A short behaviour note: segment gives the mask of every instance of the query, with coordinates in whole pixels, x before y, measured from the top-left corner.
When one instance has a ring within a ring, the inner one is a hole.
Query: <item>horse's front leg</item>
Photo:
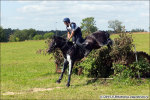
[[[57,81],[57,83],[60,83],[63,77],[63,75],[67,67],[68,63],[69,62],[65,59],[64,58],[63,70],[61,74],[61,75]]]
[[[75,62],[71,60],[70,55],[69,56],[68,54],[67,59],[69,63],[69,70],[68,81],[66,85],[68,88],[70,85],[70,83],[72,71],[74,63]]]

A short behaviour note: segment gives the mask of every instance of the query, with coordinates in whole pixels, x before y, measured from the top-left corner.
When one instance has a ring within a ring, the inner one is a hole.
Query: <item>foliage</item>
[[[17,30],[12,34],[10,36],[9,41],[19,41],[30,40],[37,34],[35,30],[33,29],[28,29],[30,30],[25,29],[23,30]]]
[[[12,29],[10,28],[6,29],[2,29],[4,28],[0,26],[0,35],[1,33],[0,38],[0,42],[5,42],[9,41],[9,38],[12,33],[16,30],[18,29]]]
[[[9,40],[11,42],[15,42],[17,37],[13,36],[15,35],[10,35]],[[19,38],[18,37],[18,39],[19,39]]]
[[[4,32],[2,27],[0,25],[0,42],[5,41],[6,41],[6,36]]]
[[[144,29],[140,29],[136,28],[137,29],[132,29],[131,32],[145,32],[145,30]]]
[[[47,34],[44,39],[46,39],[46,37],[49,38],[50,37],[51,38],[50,34],[48,35],[47,33],[51,33],[52,35],[52,33],[55,34],[56,32],[56,30],[46,31],[41,31],[30,28],[31,29],[26,29],[22,30],[18,29],[13,29],[9,28],[7,29],[3,29],[0,25],[0,31],[1,35],[0,38],[0,42],[5,42],[12,41],[16,42],[14,41],[20,41],[29,40],[33,40],[33,37],[36,35],[40,35],[45,36],[43,35]],[[68,32],[66,31],[57,30],[57,34],[58,36],[62,36],[66,34]]]
[[[122,22],[118,20],[111,20],[109,21],[108,22],[109,26],[108,27],[113,29],[116,33],[118,33],[122,32],[122,27],[123,29]]]
[[[150,65],[148,61],[144,59],[147,59],[145,58],[140,58],[143,56],[138,54],[140,54],[138,51],[137,54],[139,55],[138,58],[138,62],[136,62],[135,56],[136,52],[135,54],[132,49],[133,49],[133,42],[132,35],[128,35],[124,33],[123,33],[119,35],[119,37],[114,39],[114,43],[111,53],[110,51],[111,58],[113,61],[113,67],[112,67],[114,70],[114,75],[121,78],[126,78],[145,77],[149,77],[148,74],[150,74],[149,69],[150,71]],[[146,55],[147,54],[143,53],[142,54]]]
[[[110,54],[112,59],[115,64],[121,64],[126,65],[127,63],[128,54],[132,51],[133,46],[133,42],[132,35],[129,35],[125,33],[121,33],[120,35],[119,33],[119,37],[114,39],[114,42],[111,53]]]
[[[139,74],[141,78],[142,77],[149,77],[150,73],[150,62],[149,64],[145,58],[141,58],[137,61],[139,62],[133,62],[130,66],[130,68],[132,72],[130,76],[133,77],[138,77]]]
[[[51,37],[55,34],[51,32],[49,33],[45,33],[43,37],[45,38],[43,39],[53,38]]]
[[[95,51],[97,50],[93,50],[88,56],[85,61],[82,62],[78,62],[77,61],[76,66],[79,66],[77,68],[81,66],[82,66],[83,70],[83,74],[86,76],[90,76],[88,77],[93,76],[97,76],[94,74],[95,75],[91,74],[94,72],[92,72],[96,67],[94,63],[96,58],[95,59],[94,55],[99,53]],[[83,67],[84,65],[84,69]]]
[[[98,28],[97,28],[95,23],[97,22],[94,20],[94,17],[88,17],[83,19],[82,18],[81,27],[82,31],[84,34],[86,36],[98,30]]]
[[[43,36],[41,35],[35,35],[33,38],[33,40],[42,40],[43,38]]]
[[[85,61],[82,62],[76,65],[81,66],[83,66],[83,74],[89,77],[98,77],[96,78],[103,77],[109,77],[112,73],[111,66],[112,68],[112,61],[110,56],[109,55],[110,50],[106,47],[104,47],[102,48],[97,50],[93,50],[88,56]]]

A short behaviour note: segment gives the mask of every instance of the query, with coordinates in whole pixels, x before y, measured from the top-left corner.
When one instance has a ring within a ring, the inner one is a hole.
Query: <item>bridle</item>
[[[67,39],[59,41],[62,43],[60,44],[64,46],[60,47],[62,49],[64,49],[66,46],[69,47],[68,42],[68,40]],[[64,45],[64,43],[65,43],[65,44]]]
[[[66,39],[64,40],[60,40],[62,46],[63,44],[63,46],[59,48],[61,49],[65,49],[63,48],[68,47],[69,49],[73,48],[74,46],[74,42],[73,44],[70,48],[69,47],[68,42],[70,42]],[[51,49],[54,49],[54,45],[53,48]],[[64,45],[64,43],[65,43],[65,44]],[[70,50],[70,52],[71,52],[71,51]],[[83,51],[82,50],[82,52],[83,52]]]

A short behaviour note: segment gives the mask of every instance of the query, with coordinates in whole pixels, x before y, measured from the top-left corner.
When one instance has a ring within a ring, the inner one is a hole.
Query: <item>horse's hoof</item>
[[[61,83],[61,81],[59,80],[57,80],[56,83]]]
[[[67,83],[66,86],[69,87],[71,85]]]

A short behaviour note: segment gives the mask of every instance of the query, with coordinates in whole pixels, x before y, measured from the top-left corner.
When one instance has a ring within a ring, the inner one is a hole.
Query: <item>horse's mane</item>
[[[70,41],[66,41],[68,40],[64,38],[59,36],[53,36],[53,39],[56,39],[68,42],[70,44],[74,44]]]
[[[56,36],[54,35],[52,39],[57,39],[64,40],[65,42],[66,39],[62,37],[58,36]]]

